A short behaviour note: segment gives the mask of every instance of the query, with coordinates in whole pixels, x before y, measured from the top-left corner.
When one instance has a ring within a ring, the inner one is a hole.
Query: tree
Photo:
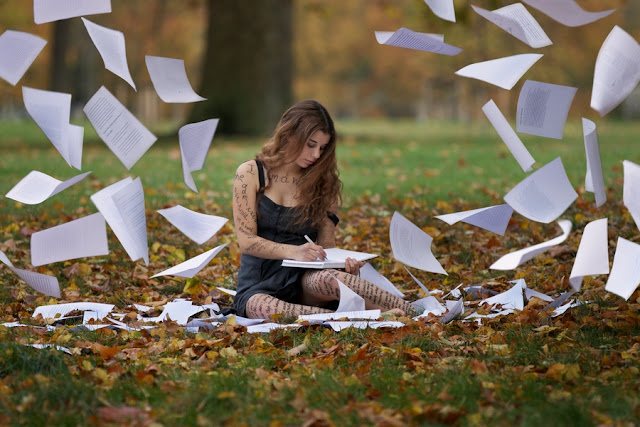
[[[220,131],[230,134],[265,135],[273,129],[279,118],[292,101],[291,87],[293,66],[292,43],[292,0],[262,0],[255,2],[246,2],[234,0],[208,0],[208,26],[207,43],[199,93],[208,100],[195,104],[188,121],[193,122],[220,117]]]

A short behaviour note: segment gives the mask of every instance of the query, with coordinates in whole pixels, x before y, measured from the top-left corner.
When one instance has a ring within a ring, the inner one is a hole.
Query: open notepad
[[[307,261],[283,260],[282,266],[290,267],[323,269],[328,268],[345,268],[345,262],[347,258],[352,258],[362,262],[376,257],[379,255],[367,253],[347,250],[336,248],[325,249],[327,260]]]

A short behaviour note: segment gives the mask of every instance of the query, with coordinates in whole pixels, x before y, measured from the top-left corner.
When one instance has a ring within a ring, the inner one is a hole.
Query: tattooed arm
[[[303,261],[311,261],[326,256],[321,246],[309,243],[300,246],[283,244],[271,241],[258,236],[257,211],[257,195],[259,188],[259,181],[257,167],[255,160],[250,160],[240,165],[236,172],[233,188],[233,209],[234,223],[240,249],[243,254],[247,254],[266,259],[291,259]]]
[[[327,216],[318,231],[318,244],[324,248],[330,248],[336,246],[335,236],[336,226],[332,220]],[[345,271],[351,274],[358,275],[361,267],[364,266],[364,262],[358,261],[352,258],[347,258],[345,265]],[[333,206],[332,212],[337,212],[337,206]]]

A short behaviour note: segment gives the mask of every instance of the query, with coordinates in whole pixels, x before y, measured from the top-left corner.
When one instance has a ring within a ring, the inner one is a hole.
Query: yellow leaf
[[[197,278],[190,278],[186,280],[183,290],[184,293],[188,293],[192,295],[196,295],[200,292],[201,288],[201,283],[199,279]]]
[[[157,253],[161,245],[159,242],[154,242],[152,245],[151,249],[153,253]]]
[[[83,360],[82,363],[82,368],[86,371],[92,371],[94,368],[91,362],[87,360]]]

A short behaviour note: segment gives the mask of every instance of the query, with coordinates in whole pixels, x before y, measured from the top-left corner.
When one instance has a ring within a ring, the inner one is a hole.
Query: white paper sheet
[[[432,10],[434,14],[442,19],[452,22],[456,22],[454,4],[453,0],[424,0],[428,7]]]
[[[640,245],[632,242],[619,236],[610,274],[605,289],[627,300],[633,293],[640,282]]]
[[[340,294],[339,306],[336,310],[336,313],[359,311],[365,311],[365,302],[363,298],[356,293],[334,276],[335,280],[337,280],[339,286]]]
[[[512,154],[522,169],[526,172],[531,171],[535,160],[524,145],[521,140],[506,119],[493,100],[489,100],[482,108],[482,110],[500,137]]]
[[[55,319],[56,316],[63,317],[71,311],[92,311],[96,313],[96,318],[101,319],[105,318],[115,307],[116,305],[91,302],[74,302],[76,303],[56,304],[36,307],[32,317],[37,317],[40,313],[44,319]]]
[[[551,302],[553,301],[553,298],[547,295],[529,288],[525,288],[525,297],[528,301],[534,297],[544,301]]]
[[[124,165],[129,170],[138,161],[157,139],[154,135],[127,110],[103,85],[87,103],[83,109],[89,120],[99,136]]]
[[[460,221],[466,223],[482,228],[503,236],[513,212],[513,209],[507,204],[502,204],[488,207],[448,214],[435,216],[437,218],[445,222],[450,225],[452,225]]]
[[[165,305],[162,313],[158,317],[150,318],[142,318],[140,319],[146,322],[162,322],[170,319],[181,325],[186,325],[190,317],[199,313],[205,310],[205,307],[193,305],[191,301],[178,300],[169,302]]]
[[[380,318],[381,314],[381,309],[376,309],[374,310],[366,310],[350,312],[317,313],[317,314],[302,315],[298,316],[298,320],[309,321],[326,321],[328,320],[345,318],[352,319],[367,319],[374,320]]]
[[[20,80],[37,57],[47,43],[47,41],[37,36],[24,32],[10,30],[6,30],[0,37],[0,77],[12,85],[15,86]]]
[[[602,116],[606,115],[626,99],[629,94],[634,90],[640,80],[640,44],[629,34],[619,27],[615,26],[604,41],[597,56],[594,73],[591,101],[590,106]]]
[[[462,49],[448,44],[435,35],[417,32],[408,29],[403,27],[394,32],[380,31],[375,32],[376,39],[379,44],[401,47],[416,50],[441,54],[449,56],[457,55]]]
[[[149,262],[144,199],[144,195],[140,179],[133,180],[129,176],[93,194],[91,199],[105,219],[124,248],[133,261],[143,258],[146,264]]]
[[[180,59],[152,56],[145,56],[146,65],[153,85],[159,97],[166,103],[189,103],[207,100],[195,93],[190,84],[187,76],[184,61]]]
[[[460,300],[455,301],[451,301],[447,300],[445,302],[447,306],[448,312],[440,318],[440,322],[445,324],[450,322],[456,318],[462,315],[464,311],[464,302],[463,298],[458,299]]]
[[[549,138],[562,139],[567,118],[571,104],[578,88],[535,81],[527,80],[521,89],[517,105],[516,128],[517,132]]]
[[[400,328],[405,326],[405,324],[401,322],[395,321],[329,321],[325,323],[327,323],[334,331],[339,332],[345,329],[351,328],[362,329],[368,329],[366,328],[376,329],[388,327],[391,328]]]
[[[491,11],[472,5],[472,8],[480,15],[516,38],[533,48],[538,48],[548,46],[552,44],[552,42],[535,19],[521,3],[516,3]]]
[[[397,289],[395,285],[373,268],[370,264],[366,263],[360,270],[360,277],[365,280],[369,281],[381,289],[387,292],[400,298],[404,298],[405,295]]]
[[[34,0],[33,4],[34,18],[34,23],[39,24],[61,20],[79,16],[108,13],[111,13],[111,0]]]
[[[198,192],[197,188],[193,179],[191,173],[202,169],[219,121],[219,119],[210,119],[201,122],[188,124],[180,128],[179,133],[179,141],[183,170],[184,182],[193,192]]]
[[[409,266],[422,270],[447,275],[447,273],[434,256],[431,251],[431,244],[434,239],[399,213],[395,212],[393,215],[390,226],[390,241],[394,258],[400,262]]]
[[[69,165],[77,169],[81,169],[81,157],[82,135],[78,143],[79,132],[78,127],[69,123],[71,104],[71,95],[66,93],[57,92],[35,89],[24,86],[22,87],[23,99],[26,110],[40,128]],[[80,145],[80,156],[75,153]]]
[[[126,48],[124,34],[120,31],[113,30],[96,24],[84,18],[81,18],[94,44],[102,58],[106,69],[110,71],[124,80],[132,86],[136,90],[135,84],[130,73],[126,53]]]
[[[510,90],[535,62],[536,62],[544,55],[540,54],[520,54],[512,56],[471,64],[466,66],[454,73],[456,74],[465,77],[481,80],[505,89]]]
[[[170,208],[157,210],[157,212],[165,218],[182,233],[198,244],[202,244],[210,239],[228,222],[227,218],[199,213],[188,209],[180,205],[177,205]]]
[[[422,311],[422,313],[414,318],[414,320],[423,317],[427,317],[431,314],[435,316],[439,316],[443,314],[447,311],[446,307],[441,304],[434,296],[429,296],[412,302],[411,304],[418,312]]]
[[[583,276],[605,274],[609,273],[608,241],[607,224],[607,218],[603,218],[589,223],[585,226],[570,276],[569,282],[575,291],[580,291]]]
[[[602,168],[599,146],[595,123],[582,117],[582,121],[587,168],[585,179],[585,190],[595,194],[596,207],[600,207],[606,202],[607,198]]]
[[[640,165],[634,163],[625,159],[623,162],[624,177],[623,194],[623,202],[634,220],[636,224],[636,226],[640,228]]]
[[[509,309],[522,311],[524,308],[524,296],[523,294],[526,284],[522,278],[513,282],[514,284],[509,290],[486,299],[484,299],[478,304],[481,305],[485,304],[492,305],[502,305],[502,310]]]
[[[560,244],[565,241],[571,231],[572,225],[571,221],[567,220],[559,220],[558,223],[562,230],[563,234],[555,238],[548,241],[509,253],[503,256],[493,264],[490,267],[490,269],[499,270],[511,270],[516,268],[520,265],[538,255],[546,251],[552,247]]]
[[[539,311],[539,313],[541,313],[551,308],[553,308],[555,313],[555,309],[556,309],[566,302],[570,297],[574,295],[576,291],[575,290],[571,290],[564,293],[555,299],[549,304]]]
[[[409,269],[405,267],[405,269],[412,279],[413,279],[415,283],[419,285],[419,286],[423,291],[426,295],[430,295],[430,294],[429,290],[425,287],[423,283],[412,274]]]
[[[32,171],[15,185],[6,195],[7,198],[10,198],[24,204],[38,204],[57,194],[75,184],[85,178],[91,171],[81,174],[64,181],[58,180],[50,176],[38,171]]]
[[[504,200],[517,212],[526,217],[537,222],[550,223],[559,217],[575,200],[578,196],[571,184],[566,174],[560,156],[537,170],[515,186],[508,194],[504,196]]]
[[[4,264],[24,281],[33,289],[46,295],[57,298],[61,297],[59,285],[57,278],[52,276],[17,268],[13,265],[4,252],[0,251],[0,261]]]
[[[31,265],[38,266],[78,258],[106,255],[109,253],[105,218],[99,213],[80,218],[42,231],[33,233],[31,237]]]
[[[521,0],[526,4],[538,10],[566,26],[573,27],[585,25],[605,17],[615,11],[615,9],[608,10],[600,12],[588,12],[584,10],[573,0]]]
[[[196,274],[209,264],[209,262],[228,244],[224,244],[205,252],[195,257],[185,261],[173,267],[156,274],[152,276],[152,278],[169,275],[190,278],[194,277]]]

